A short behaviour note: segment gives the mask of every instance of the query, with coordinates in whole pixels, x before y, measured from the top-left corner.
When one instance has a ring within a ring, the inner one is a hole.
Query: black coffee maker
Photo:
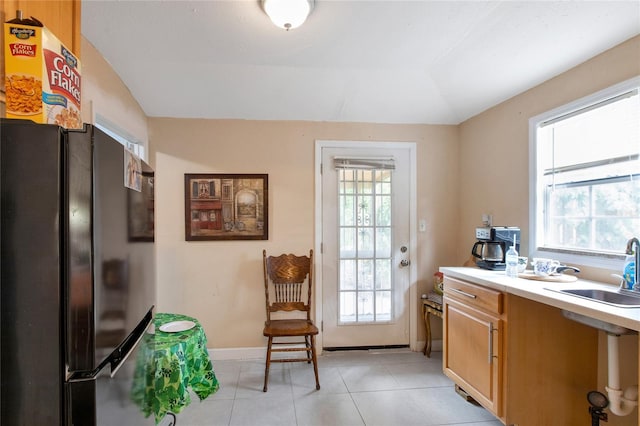
[[[505,270],[506,266],[505,259],[506,252],[514,244],[514,236],[516,243],[515,248],[520,253],[520,229],[516,227],[493,226],[491,227],[476,228],[476,236],[477,240],[472,249],[471,254],[478,259],[475,264],[481,268],[491,270]]]

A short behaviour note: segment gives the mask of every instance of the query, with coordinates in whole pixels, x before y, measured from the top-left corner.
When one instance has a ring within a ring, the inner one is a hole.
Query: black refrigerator
[[[0,236],[0,319],[1,323],[0,384],[0,424],[7,426],[73,425],[78,426],[153,425],[153,417],[145,419],[130,398],[138,343],[152,322],[155,302],[154,220],[153,170],[98,128],[88,125],[79,130],[67,130],[54,125],[36,124],[30,121],[1,119],[0,124],[1,147],[0,152],[1,221]]]

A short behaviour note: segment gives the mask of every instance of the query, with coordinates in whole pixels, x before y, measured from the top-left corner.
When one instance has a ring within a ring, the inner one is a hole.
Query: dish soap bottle
[[[518,278],[518,253],[515,248],[516,242],[516,237],[514,234],[514,241],[512,246],[510,247],[505,256],[506,266],[506,275],[513,278]]]
[[[630,254],[632,255],[627,255],[625,261],[623,269],[623,276],[626,283],[626,288],[629,290],[634,290],[634,285],[636,286],[639,284],[635,283],[635,269],[639,266],[635,264],[635,253]]]

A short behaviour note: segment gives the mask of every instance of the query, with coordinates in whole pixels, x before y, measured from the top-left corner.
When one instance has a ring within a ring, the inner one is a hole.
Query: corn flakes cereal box
[[[54,124],[67,128],[81,128],[81,65],[77,57],[68,49],[45,27],[26,25],[19,23],[6,22],[4,26],[6,117],[13,118],[28,119],[38,123]]]

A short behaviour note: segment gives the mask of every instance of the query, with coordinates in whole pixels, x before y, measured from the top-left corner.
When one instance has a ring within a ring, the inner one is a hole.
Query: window
[[[531,184],[530,215],[532,219],[530,253],[552,252],[556,258],[559,253],[571,255],[585,255],[615,259],[622,255],[629,238],[640,235],[640,97],[639,92],[640,78],[635,78],[570,104],[530,119],[531,153]]]
[[[136,155],[146,161],[146,157],[145,144],[129,134],[128,133],[99,114],[96,114],[95,121],[95,126],[116,140]]]

